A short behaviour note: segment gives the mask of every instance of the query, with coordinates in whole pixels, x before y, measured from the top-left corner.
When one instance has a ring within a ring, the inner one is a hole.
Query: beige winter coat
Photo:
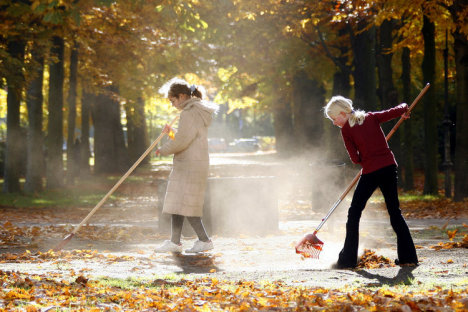
[[[175,135],[174,140],[170,140],[161,147],[160,151],[163,156],[174,154],[173,161],[173,167],[169,177],[164,203],[163,213],[176,214],[186,216],[202,216],[205,193],[209,168],[209,160],[207,136],[208,127],[212,120],[212,115],[216,107],[197,98],[191,98],[184,103],[184,107],[181,113],[177,131]]]

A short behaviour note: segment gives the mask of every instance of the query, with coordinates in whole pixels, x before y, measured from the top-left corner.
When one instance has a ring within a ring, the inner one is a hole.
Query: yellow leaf
[[[37,307],[35,306],[29,305],[31,306],[27,306],[26,308],[26,312],[35,312],[39,311]]]
[[[450,240],[451,241],[452,241],[458,231],[458,229],[456,229],[452,231],[448,230],[447,233]]]

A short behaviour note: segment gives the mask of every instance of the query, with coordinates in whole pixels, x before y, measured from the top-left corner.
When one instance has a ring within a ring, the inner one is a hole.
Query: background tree
[[[424,135],[425,167],[424,194],[438,194],[437,171],[437,141],[436,115],[437,111],[436,106],[436,100],[435,96],[436,92],[435,79],[435,26],[426,15],[424,15],[422,32],[424,39],[424,57],[422,65],[423,77],[425,82],[431,83],[431,86],[423,100],[424,106]]]
[[[17,36],[6,40],[7,51],[9,59],[6,77],[7,85],[9,91],[7,97],[7,135],[5,157],[4,180],[3,191],[8,193],[20,191],[19,179],[21,170],[22,149],[21,145],[24,141],[21,136],[20,117],[20,105],[22,89],[24,82],[23,72],[24,62],[24,56],[25,42]]]
[[[257,120],[273,120],[279,153],[304,151],[303,147],[325,139],[328,147],[340,142],[338,130],[323,122],[321,108],[330,96],[338,93],[354,99],[357,107],[366,109],[391,107],[398,102],[398,93],[411,102],[417,90],[426,82],[420,63],[431,56],[425,53],[423,35],[423,14],[434,26],[435,64],[439,55],[437,48],[442,30],[448,29],[454,35],[448,39],[456,56],[451,60],[450,73],[460,79],[464,72],[452,64],[462,66],[463,52],[454,43],[466,44],[464,1],[419,0],[410,2],[397,0],[365,2],[357,1],[243,1],[204,2],[196,1],[105,1],[83,0],[69,3],[40,1],[18,2],[8,10],[2,10],[0,50],[2,77],[13,59],[6,52],[7,42],[15,38],[15,28],[35,22],[47,26],[42,42],[48,42],[55,35],[70,43],[76,40],[80,58],[77,69],[80,82],[75,89],[73,79],[63,78],[60,89],[81,94],[81,105],[73,116],[73,101],[67,101],[62,107],[44,106],[45,121],[49,126],[62,124],[62,129],[49,129],[47,134],[60,140],[67,134],[68,148],[77,127],[81,127],[83,146],[89,145],[89,107],[92,106],[95,131],[105,131],[104,123],[116,131],[102,140],[103,133],[97,133],[94,148],[98,172],[122,171],[127,159],[133,160],[148,143],[141,134],[149,132],[149,139],[158,132],[158,128],[145,129],[143,111],[149,112],[159,126],[169,111],[154,103],[159,86],[176,75],[207,86],[209,94],[218,102],[224,105],[227,116],[223,116],[223,122],[239,135],[253,135]],[[412,117],[413,131],[409,131],[411,140],[405,142],[405,149],[409,147],[408,162],[399,161],[406,173],[411,173],[411,142],[416,150],[422,149],[427,129],[437,130],[437,113],[434,125],[422,120],[425,109],[419,105]],[[32,27],[25,27],[21,33],[29,51],[33,45]],[[45,55],[46,70],[54,76],[54,65],[58,57]],[[433,87],[436,113],[441,96],[435,87],[440,81],[439,75],[434,75]],[[424,154],[415,153],[414,168],[421,169]],[[54,144],[57,162],[62,163],[62,144]],[[457,100],[457,117],[463,116],[463,105],[466,101]],[[67,119],[57,123],[58,110],[68,112]],[[457,141],[455,149],[465,155],[464,141]],[[89,165],[90,147],[85,147],[83,163]],[[113,147],[105,146],[113,154],[102,157],[102,146],[111,143]],[[74,65],[67,58],[62,61],[66,69]],[[404,79],[399,85],[393,83],[401,74]],[[106,107],[113,113],[99,117]],[[73,48],[64,45],[66,56]],[[342,144],[336,144],[336,150],[344,151]],[[435,146],[435,162],[437,170],[437,146]],[[51,82],[49,91],[54,92],[55,85]],[[459,178],[457,185],[467,188]],[[106,169],[106,161],[115,162]],[[457,131],[464,131],[457,121]],[[239,130],[239,122],[244,122],[244,127]],[[46,167],[54,168],[53,160]],[[64,132],[63,123],[69,126]],[[361,105],[362,97],[367,103]]]
[[[63,95],[64,73],[64,39],[56,34],[52,39],[52,46],[50,51],[53,58],[49,64],[49,83],[48,106],[48,121],[46,145],[47,156],[46,177],[48,189],[60,188],[63,184],[63,126]]]
[[[403,125],[403,136],[402,144],[403,166],[404,170],[403,181],[403,188],[406,190],[412,190],[414,187],[414,169],[413,146],[413,139],[412,122],[410,118]],[[401,56],[402,69],[401,74],[402,102],[411,103],[411,67],[410,50],[408,47],[404,47]]]
[[[468,14],[468,3],[465,1],[453,1],[449,9],[453,21],[455,25],[453,28],[455,63],[457,75],[456,76],[456,112],[457,116],[456,123],[456,143],[454,167],[455,176],[454,195],[454,200],[461,201],[468,196],[468,183],[465,172],[468,170],[468,123],[465,121],[468,120],[468,61],[468,31],[466,21]]]
[[[77,98],[78,80],[77,82],[78,74],[78,48],[76,42],[73,41],[70,55],[69,66],[69,84],[67,100],[68,108],[68,114],[67,123],[68,127],[67,136],[67,183],[73,184],[79,170],[80,163],[79,159],[80,151],[80,139],[75,137],[75,132],[77,112]]]
[[[44,59],[43,52],[37,42],[34,42],[31,51],[31,62],[35,63],[31,69],[30,81],[27,88],[27,98],[26,102],[28,111],[28,120],[27,153],[26,182],[25,180],[24,191],[31,193],[41,192],[43,189],[44,163],[45,164],[43,143],[44,145],[42,126],[43,128],[43,93]]]

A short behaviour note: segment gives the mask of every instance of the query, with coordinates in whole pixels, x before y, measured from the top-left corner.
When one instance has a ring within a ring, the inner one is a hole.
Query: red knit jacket
[[[388,145],[380,125],[382,123],[401,116],[408,110],[407,104],[401,104],[393,108],[387,110],[376,112],[370,112],[366,113],[365,119],[362,125],[355,124],[352,128],[348,122],[342,127],[341,132],[344,142],[346,148],[350,158],[353,163],[362,165],[362,174],[369,173],[390,165],[397,164],[393,154]]]

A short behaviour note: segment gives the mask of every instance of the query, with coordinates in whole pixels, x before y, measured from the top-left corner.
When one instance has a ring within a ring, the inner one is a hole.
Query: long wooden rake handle
[[[89,219],[104,203],[111,195],[123,182],[134,170],[143,160],[156,146],[161,140],[165,134],[163,131],[158,137],[146,150],[139,158],[121,178],[91,211],[81,222],[80,224],[75,227],[71,234],[64,238],[53,250],[57,251],[61,250],[71,239],[78,231]],[[179,118],[179,116],[176,116],[169,125],[172,127]]]
[[[321,228],[330,216],[335,210],[341,202],[344,199],[360,178],[362,170],[357,173],[357,174],[346,189],[339,198],[334,204],[327,214],[322,220],[316,229],[313,234],[315,235]],[[415,106],[427,91],[429,89],[430,85],[428,82],[425,87],[421,90],[419,94],[412,103],[409,107],[406,113],[401,116],[399,120],[394,126],[391,130],[386,136],[386,140],[388,141],[396,131],[405,119],[404,117],[409,115]]]

